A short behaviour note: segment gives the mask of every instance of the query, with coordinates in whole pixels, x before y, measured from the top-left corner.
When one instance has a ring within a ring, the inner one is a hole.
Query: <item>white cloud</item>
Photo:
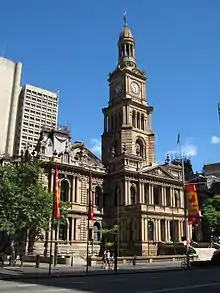
[[[211,144],[220,144],[220,138],[216,136],[212,136],[211,140]]]
[[[196,145],[190,142],[186,142],[186,143],[182,145],[181,150],[182,154],[186,157],[192,157],[196,156],[198,152],[197,153],[197,149]],[[180,149],[177,147],[176,149],[166,152],[172,155],[175,155],[180,153]]]
[[[101,141],[99,139],[93,138],[91,139],[90,140],[91,146],[90,148],[91,152],[92,152],[97,155],[100,156],[101,156]]]

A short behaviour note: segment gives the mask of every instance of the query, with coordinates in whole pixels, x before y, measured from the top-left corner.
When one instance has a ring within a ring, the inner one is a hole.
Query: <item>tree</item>
[[[118,225],[114,225],[113,228],[107,229],[102,229],[102,242],[104,247],[108,247],[108,248],[112,247],[115,243],[115,236],[117,236],[118,235],[119,227]]]
[[[220,226],[220,195],[216,195],[212,197],[214,198],[209,198],[205,203],[203,209],[203,216],[206,222],[208,223],[209,227],[216,228],[219,226]]]
[[[0,231],[4,231],[8,235],[16,235],[20,244],[26,244],[27,234],[29,239],[33,243],[37,237],[42,237],[42,231],[48,231],[52,214],[53,200],[53,195],[47,191],[42,182],[43,170],[38,162],[24,162],[26,163],[12,164],[1,166],[0,167]],[[61,205],[61,217],[60,222],[63,223],[66,219],[68,212],[68,205],[65,203]]]

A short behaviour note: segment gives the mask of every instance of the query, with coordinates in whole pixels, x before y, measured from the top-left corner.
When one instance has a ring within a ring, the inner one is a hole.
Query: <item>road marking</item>
[[[52,289],[41,289],[40,292],[55,292],[66,291],[70,291],[73,289],[68,289],[58,288],[54,288]]]
[[[210,283],[195,285],[190,286],[186,286],[171,288],[160,289],[156,290],[146,291],[138,292],[141,293],[154,293],[171,292],[181,290],[188,290],[198,288],[211,287],[216,286],[220,286],[220,282],[216,282],[214,283]]]
[[[18,284],[14,286],[18,287],[34,287],[39,285],[36,284]]]

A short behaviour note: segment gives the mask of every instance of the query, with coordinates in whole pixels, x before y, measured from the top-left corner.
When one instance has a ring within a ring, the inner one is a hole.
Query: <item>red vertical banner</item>
[[[94,221],[93,207],[93,203],[92,188],[92,173],[90,169],[89,176],[89,213],[88,217],[89,215],[89,220],[92,221]]]
[[[60,217],[60,195],[59,188],[58,171],[58,166],[56,162],[55,169],[55,182],[54,199],[54,217],[57,219],[61,218]]]
[[[198,224],[200,220],[199,209],[198,198],[196,190],[195,184],[190,184],[185,186],[185,190],[187,199],[188,220],[188,223],[191,224]]]

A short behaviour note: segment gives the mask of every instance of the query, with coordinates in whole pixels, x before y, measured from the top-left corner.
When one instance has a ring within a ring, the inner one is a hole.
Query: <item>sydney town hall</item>
[[[53,236],[53,240],[57,242],[60,253],[74,253],[85,254],[87,242],[89,173],[92,172],[92,181],[94,222],[90,223],[92,248],[94,253],[99,252],[102,235],[101,231],[103,227],[113,227],[116,223],[119,227],[118,236],[118,248],[121,255],[157,255],[157,247],[160,242],[170,243],[174,241],[181,242],[184,226],[184,199],[181,167],[172,165],[168,157],[163,165],[155,164],[155,149],[154,142],[155,138],[152,124],[153,106],[149,105],[146,98],[146,74],[138,68],[135,58],[135,40],[126,22],[118,38],[118,60],[117,67],[108,75],[109,91],[109,97],[108,106],[102,110],[103,114],[102,155],[101,160],[84,146],[80,141],[71,142],[70,134],[66,128],[43,129],[37,145],[37,150],[45,165],[45,184],[52,192],[54,187],[54,174],[55,162],[58,163],[61,200],[70,202],[71,206],[66,224],[59,227]],[[50,235],[46,235],[42,242],[36,243],[36,250],[44,251],[46,238],[50,241]]]

